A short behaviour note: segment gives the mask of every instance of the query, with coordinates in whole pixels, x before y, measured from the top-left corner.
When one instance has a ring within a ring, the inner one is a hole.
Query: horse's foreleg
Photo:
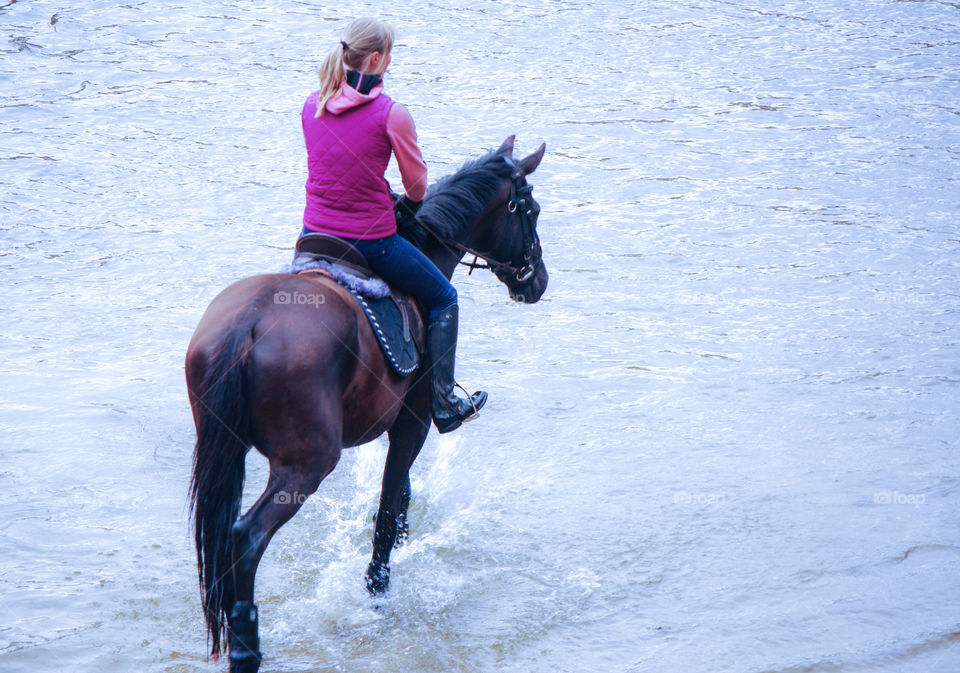
[[[424,378],[417,381],[405,400],[404,407],[393,426],[388,430],[389,446],[383,475],[380,500],[375,527],[372,559],[366,574],[366,585],[371,594],[383,594],[389,586],[389,559],[392,548],[407,537],[407,509],[410,498],[409,471],[420,450],[430,429],[429,391]]]
[[[254,584],[257,567],[273,535],[296,514],[308,496],[315,492],[323,478],[332,470],[339,456],[338,452],[327,460],[310,466],[271,465],[270,475],[266,489],[253,506],[233,525],[233,569],[235,602],[230,611],[228,636],[231,673],[256,673],[261,661],[258,632],[258,610],[254,602]]]
[[[412,489],[408,473],[406,483],[402,490],[399,510],[397,514],[397,532],[394,544],[394,548],[399,548],[405,543],[409,535],[408,510],[410,501],[412,494]]]

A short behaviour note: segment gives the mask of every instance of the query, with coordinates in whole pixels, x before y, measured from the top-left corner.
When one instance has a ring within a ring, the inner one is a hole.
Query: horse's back
[[[365,317],[355,298],[333,280],[313,274],[269,274],[242,279],[225,288],[211,303],[196,330],[187,355],[187,383],[192,385],[190,372],[200,382],[204,366],[226,342],[242,338],[249,410],[257,436],[256,446],[268,456],[277,443],[314,441],[308,438],[335,432],[337,442],[349,447],[373,439],[388,428],[402,401],[403,384],[390,370]]]

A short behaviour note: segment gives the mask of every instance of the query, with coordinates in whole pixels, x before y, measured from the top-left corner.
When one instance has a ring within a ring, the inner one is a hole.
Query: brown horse
[[[367,588],[374,594],[385,592],[389,582],[389,556],[394,545],[406,535],[406,510],[410,495],[409,471],[426,438],[431,422],[428,357],[413,374],[400,378],[387,363],[358,301],[334,281],[317,275],[269,274],[244,279],[229,286],[213,300],[197,327],[186,356],[186,378],[197,434],[191,490],[191,501],[202,603],[213,655],[218,656],[228,635],[231,671],[257,671],[260,663],[257,609],[253,602],[256,567],[271,539],[336,466],[343,448],[367,443],[387,431],[389,443],[374,534],[372,559],[366,574]],[[471,162],[430,188],[417,219],[403,230],[449,279],[465,253],[482,257],[516,301],[536,303],[546,289],[548,278],[535,228],[539,211],[525,178],[539,166],[546,146],[523,159],[514,161],[512,135],[498,150]],[[269,478],[264,492],[241,518],[240,511],[245,455],[253,445],[269,460]],[[277,299],[299,295],[309,300],[293,302]]]

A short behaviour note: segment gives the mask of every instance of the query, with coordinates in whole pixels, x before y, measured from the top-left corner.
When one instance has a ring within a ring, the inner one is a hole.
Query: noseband
[[[459,243],[450,241],[451,244],[462,252],[474,255],[474,262],[457,261],[458,263],[470,268],[468,275],[475,269],[488,269],[511,274],[519,282],[525,282],[534,275],[542,260],[542,254],[538,255],[536,251],[539,240],[531,206],[533,186],[526,183],[521,169],[512,157],[502,156],[504,160],[512,170],[511,183],[511,194],[507,206],[511,219],[514,215],[518,216],[523,240],[523,262],[518,265],[497,260],[487,253],[477,251]],[[485,263],[478,263],[476,259],[483,259]]]

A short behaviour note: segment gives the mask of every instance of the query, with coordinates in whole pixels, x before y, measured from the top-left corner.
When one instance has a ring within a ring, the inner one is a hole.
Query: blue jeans
[[[429,314],[429,318],[433,319],[442,311],[456,304],[458,300],[456,289],[424,254],[407,240],[396,233],[385,238],[368,240],[346,239],[363,255],[374,272],[390,285],[411,294]],[[304,228],[300,236],[311,232]]]

